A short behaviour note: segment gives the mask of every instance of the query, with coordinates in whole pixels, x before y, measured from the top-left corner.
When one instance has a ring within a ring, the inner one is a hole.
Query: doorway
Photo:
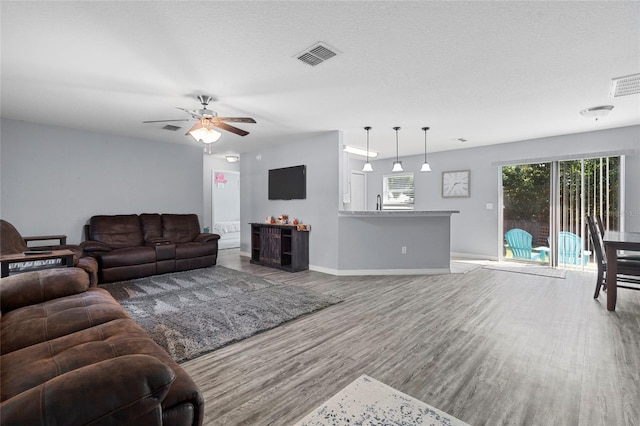
[[[219,249],[240,248],[240,172],[232,171],[212,170],[212,203],[213,201],[212,216],[213,232],[221,236],[218,245]]]

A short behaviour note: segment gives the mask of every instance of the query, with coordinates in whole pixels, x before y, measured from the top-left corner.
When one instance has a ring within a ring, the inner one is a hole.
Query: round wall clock
[[[447,171],[442,173],[442,197],[446,198],[465,197],[470,197],[470,170],[461,170],[459,171]]]

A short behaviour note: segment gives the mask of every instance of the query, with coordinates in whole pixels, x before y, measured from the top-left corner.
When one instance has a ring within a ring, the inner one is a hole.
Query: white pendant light
[[[423,127],[422,130],[424,131],[425,135],[425,155],[424,162],[421,167],[420,172],[430,172],[431,168],[427,160],[427,132],[429,129],[429,127]]]
[[[396,134],[396,161],[393,163],[392,172],[402,172],[403,170],[402,163],[398,158],[398,130],[400,130],[400,127],[394,127],[393,129],[395,130]]]
[[[367,151],[366,156],[367,158],[362,170],[364,172],[372,172],[373,168],[370,162],[369,161],[369,130],[371,129],[370,125],[363,128],[366,130],[367,134]]]

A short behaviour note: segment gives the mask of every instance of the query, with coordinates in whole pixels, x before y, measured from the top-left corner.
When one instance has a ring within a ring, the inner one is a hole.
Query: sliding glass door
[[[544,163],[504,166],[502,170],[503,202],[503,231],[505,248],[503,258],[547,264],[564,267],[584,268],[594,261],[592,246],[586,224],[586,215],[596,215],[602,218],[605,229],[616,230],[620,229],[619,216],[622,201],[620,195],[621,157],[601,157]],[[526,245],[526,241],[513,239],[511,234],[527,235],[511,229],[523,230],[531,236],[530,252],[514,249],[514,245]]]
[[[551,163],[538,163],[502,167],[503,202],[503,224],[504,246],[503,254],[504,258],[527,262],[548,263],[548,244],[550,212],[550,191]]]

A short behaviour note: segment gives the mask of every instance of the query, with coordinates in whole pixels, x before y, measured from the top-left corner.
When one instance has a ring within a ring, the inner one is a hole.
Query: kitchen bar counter
[[[412,217],[435,216],[449,216],[454,213],[458,213],[460,212],[455,210],[447,211],[426,211],[404,210],[380,210],[376,211],[338,211],[338,217]]]
[[[450,273],[450,251],[451,215],[460,211],[381,210],[383,211],[338,211],[339,237],[339,275],[409,275],[442,274]]]

